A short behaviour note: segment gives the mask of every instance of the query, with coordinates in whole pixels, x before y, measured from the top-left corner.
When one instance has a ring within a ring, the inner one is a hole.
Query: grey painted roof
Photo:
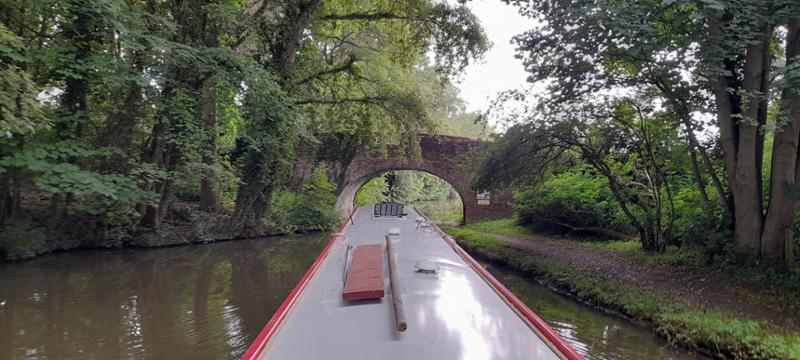
[[[302,359],[365,360],[382,359],[558,359],[556,355],[495,291],[433,230],[416,228],[417,213],[410,208],[406,218],[373,218],[372,209],[361,209],[356,213],[353,224],[345,232],[346,238],[340,238],[270,343],[261,359]],[[347,245],[382,244],[385,253],[385,232],[393,226],[401,230],[400,240],[393,242],[409,330],[402,333],[395,331],[386,259],[384,258],[385,296],[382,300],[349,303],[342,300],[345,249]],[[439,263],[438,274],[415,273],[415,265],[420,259]]]

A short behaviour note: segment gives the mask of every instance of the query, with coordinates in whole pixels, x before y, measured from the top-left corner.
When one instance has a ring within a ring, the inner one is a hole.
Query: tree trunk
[[[296,10],[297,12],[294,17],[293,21],[288,22],[287,29],[283,35],[282,40],[273,52],[273,60],[277,66],[277,70],[284,81],[288,79],[293,71],[296,60],[297,52],[301,42],[305,30],[313,15],[323,0],[308,0],[307,4],[301,1],[300,5]]]
[[[749,256],[756,255],[760,256],[761,244],[761,235],[763,223],[761,183],[762,177],[759,157],[763,155],[763,142],[761,138],[759,125],[760,121],[759,117],[763,102],[762,97],[767,95],[767,91],[764,87],[763,77],[769,75],[764,73],[764,66],[765,52],[769,51],[768,45],[771,38],[771,28],[766,24],[762,24],[760,28],[762,32],[762,36],[759,41],[748,46],[745,57],[743,77],[743,87],[746,93],[741,114],[738,125],[738,138],[735,159],[734,177],[732,182],[735,207],[734,222],[734,236],[737,246],[737,252],[741,255]]]
[[[165,158],[164,150],[165,146],[162,140],[166,131],[166,119],[159,117],[153,127],[152,134],[146,154],[146,161],[159,168],[164,168]],[[158,227],[160,224],[159,210],[157,205],[149,204],[144,207],[142,214],[142,218],[140,224],[146,227]],[[152,181],[144,185],[144,190],[153,192],[159,194],[160,181]],[[164,93],[168,96],[172,91],[170,87],[165,87]]]
[[[691,148],[697,151],[708,174],[712,181],[717,192],[722,206],[727,210],[729,215],[733,215],[733,207],[729,200],[727,192],[725,191],[721,181],[717,175],[716,170],[705,148],[699,143],[693,130],[690,116],[687,111],[686,116],[681,119],[687,129],[687,136]],[[696,159],[692,161],[696,164]]]
[[[710,206],[710,201],[708,197],[707,193],[705,189],[706,185],[699,168],[696,152],[693,146],[689,145],[689,152],[693,177],[701,198],[704,207],[707,208]]]
[[[729,195],[725,190],[713,164],[706,150],[697,140],[693,132],[690,132],[690,140],[694,142],[695,148],[700,155],[702,161],[712,181],[724,209],[726,209],[729,215],[733,215],[733,206]]]
[[[790,264],[787,262],[792,260],[791,243],[794,233],[795,218],[798,204],[796,189],[797,184],[798,142],[800,135],[800,97],[796,92],[800,85],[798,80],[790,81],[783,90],[782,97],[783,107],[787,118],[784,126],[776,130],[773,147],[769,204],[765,221],[760,253],[767,259],[776,263]],[[798,63],[800,54],[800,18],[796,17],[789,21],[787,28],[788,32],[786,40],[786,63],[788,68]]]
[[[0,226],[8,221],[12,221],[19,217],[21,212],[21,185],[23,179],[20,173],[21,169],[18,167],[12,166],[7,168],[6,173],[0,177],[2,183],[0,186]],[[19,135],[17,146],[18,151],[24,150],[24,137]]]
[[[254,219],[259,219],[263,211],[265,204],[259,204],[264,197],[264,193],[271,193],[272,187],[269,177],[274,175],[269,172],[269,168],[267,161],[261,153],[256,150],[250,149],[246,155],[242,178],[243,184],[241,184],[238,191],[235,205],[234,220],[241,225],[247,225]]]
[[[215,164],[217,135],[217,80],[215,76],[211,76],[202,83],[202,91],[203,101],[202,110],[204,121],[206,140],[205,148],[202,156],[202,160],[205,165],[210,167]],[[200,190],[200,210],[212,212],[217,210],[217,205],[216,180],[214,171],[205,168],[201,179]]]
[[[667,82],[660,78],[654,78],[653,83],[665,96],[668,100],[680,122],[684,125],[687,136],[692,164],[692,169],[694,173],[696,183],[706,206],[710,204],[707,193],[705,190],[705,184],[696,157],[696,153],[699,153],[703,164],[719,196],[722,207],[727,210],[729,215],[733,215],[733,207],[729,200],[727,193],[724,189],[720,180],[716,173],[716,170],[707,153],[705,148],[700,144],[694,132],[693,120],[691,114],[691,109],[686,98],[669,86]]]
[[[720,143],[724,154],[725,166],[733,204],[734,236],[738,254],[747,257],[758,256],[760,251],[762,223],[762,203],[760,189],[761,176],[760,161],[756,158],[763,153],[759,146],[763,145],[759,140],[759,108],[762,103],[761,95],[766,93],[763,88],[764,60],[772,29],[763,21],[757,29],[764,35],[750,44],[745,53],[743,69],[743,79],[740,84],[737,77],[739,70],[736,58],[723,59],[721,64],[728,73],[724,75],[717,75],[711,82],[717,109],[717,119],[720,132]],[[709,22],[711,42],[722,43],[725,39],[722,24],[731,20],[732,16],[727,14],[722,17],[712,17]]]
[[[93,17],[94,12],[75,10],[68,14],[76,19],[69,25],[64,28],[64,36],[74,47],[73,58],[68,61],[70,69],[66,72],[64,92],[60,97],[60,118],[56,126],[57,132],[61,138],[78,138],[82,136],[84,126],[88,119],[88,107],[87,98],[89,91],[89,80],[94,72],[84,64],[91,57],[93,44],[102,33],[102,29],[97,28]],[[70,4],[76,9],[81,9],[82,3]]]
[[[560,221],[555,219],[547,218],[542,219],[542,221],[546,222],[568,229],[570,233],[581,232],[589,232],[608,236],[616,239],[629,241],[631,240],[635,240],[635,238],[629,235],[609,229],[597,227],[589,226],[584,226],[574,225]]]
[[[616,178],[611,169],[603,162],[602,158],[596,154],[592,153],[587,149],[581,148],[584,156],[594,168],[601,172],[606,178],[613,196],[631,225],[635,228],[642,242],[643,246],[648,239],[647,233],[642,224],[636,217],[629,208],[627,202],[626,202]]]
[[[244,183],[240,187],[237,194],[234,216],[234,221],[240,224],[248,224],[249,220],[258,219],[267,213],[269,204],[271,200],[278,168],[277,159],[267,159],[258,150],[252,149],[248,151],[246,162],[242,170]],[[303,39],[304,33],[314,13],[320,6],[323,0],[309,0],[305,2],[301,0],[298,7],[292,10],[293,14],[288,17],[284,30],[280,35],[278,43],[272,51],[272,60],[273,66],[280,76],[282,84],[287,87],[291,84],[289,80],[293,72],[297,53]]]

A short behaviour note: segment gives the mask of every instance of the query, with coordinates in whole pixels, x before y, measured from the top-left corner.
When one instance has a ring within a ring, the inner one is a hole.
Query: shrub
[[[333,227],[339,220],[339,216],[334,207],[336,198],[334,194],[335,186],[329,182],[323,170],[316,170],[310,182],[304,186],[303,191],[298,194],[283,190],[275,193],[271,206],[271,219],[278,230],[289,233],[327,230]]]
[[[34,227],[29,224],[17,224],[0,227],[0,251],[4,254],[6,259],[21,259],[35,256],[47,250],[46,234],[42,229]]]
[[[153,229],[148,229],[132,237],[130,244],[131,246],[140,247],[157,247],[170,246],[190,243],[191,239],[185,237],[178,234],[172,226],[170,226],[165,224]]]
[[[674,229],[674,236],[681,244],[696,248],[705,255],[708,261],[713,262],[732,260],[734,255],[734,246],[731,230],[731,222],[724,209],[715,201],[707,208],[703,206],[699,192],[695,187],[685,187],[678,190],[674,197],[676,212],[676,217]]]
[[[620,208],[613,198],[605,179],[595,174],[594,170],[587,166],[579,166],[563,173],[549,177],[545,182],[536,186],[526,188],[515,194],[515,208],[521,224],[530,225],[541,230],[564,230],[556,223],[563,223],[578,227],[594,227],[605,228],[625,233],[634,233]]]

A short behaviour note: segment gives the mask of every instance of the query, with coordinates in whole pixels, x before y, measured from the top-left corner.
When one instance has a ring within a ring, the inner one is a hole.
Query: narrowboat
[[[243,360],[272,359],[286,360],[305,359],[345,360],[404,359],[584,359],[581,355],[438,227],[413,209],[396,204],[379,204],[372,208],[358,208],[352,213],[269,321],[243,356]]]

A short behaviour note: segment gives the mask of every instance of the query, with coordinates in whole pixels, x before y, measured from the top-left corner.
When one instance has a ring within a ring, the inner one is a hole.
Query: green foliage
[[[699,311],[684,310],[671,312],[666,311],[659,315],[657,331],[666,336],[672,341],[690,346],[709,346],[705,344],[721,345],[722,350],[736,358],[746,359],[800,359],[800,344],[796,340],[798,335],[791,332],[785,332],[755,321],[739,319],[719,313]]]
[[[464,228],[467,229],[485,233],[503,235],[523,238],[532,235],[533,233],[528,227],[522,226],[517,218],[512,218],[508,219],[503,219],[483,221],[465,225]]]
[[[271,218],[278,230],[289,233],[294,232],[302,232],[328,230],[337,224],[340,220],[339,216],[334,209],[336,198],[334,194],[335,188],[328,180],[323,170],[316,170],[310,182],[305,185],[301,193],[297,194],[287,191],[280,191],[275,194],[271,207]]]
[[[46,240],[46,234],[43,230],[26,223],[12,225],[0,226],[0,251],[6,259],[21,259],[35,256],[48,250]]]
[[[423,68],[416,71],[416,77],[420,87],[421,93],[430,117],[437,125],[436,132],[440,134],[480,139],[486,139],[495,131],[488,123],[486,119],[477,113],[467,112],[466,103],[459,96],[459,89],[451,82],[443,80],[430,68]]]
[[[580,166],[557,175],[551,176],[540,185],[529,187],[516,193],[514,205],[521,223],[543,230],[565,230],[563,224],[576,227],[593,227],[606,228],[625,233],[633,232],[629,224],[622,213],[618,204],[613,198],[606,179],[598,176],[594,170],[587,166]]]
[[[797,39],[799,4],[795,1],[691,1],[687,0],[633,1],[507,0],[525,15],[539,20],[536,26],[513,39],[531,81],[547,87],[531,86],[539,94],[512,92],[498,102],[524,101],[526,113],[513,116],[518,122],[546,124],[550,130],[561,124],[559,139],[581,150],[582,161],[599,166],[608,154],[624,167],[609,172],[610,177],[619,177],[619,187],[608,181],[621,202],[630,202],[630,217],[646,249],[660,251],[679,242],[675,237],[700,237],[711,253],[728,253],[728,245],[717,237],[734,235],[737,253],[757,261],[766,260],[793,271],[794,263],[790,238],[784,234],[797,213],[794,197],[782,189],[797,182],[792,168],[785,165],[797,163],[796,137],[800,116],[797,106],[800,74]],[[683,186],[691,180],[701,193],[698,198],[713,216],[698,221],[697,226],[677,224],[673,197],[676,184]],[[595,127],[575,141],[567,129],[585,130],[581,125],[596,122],[608,103],[621,98],[630,98],[609,117],[614,122],[605,128]],[[534,170],[526,169],[531,177],[545,172],[536,156],[526,153]],[[713,230],[713,217],[723,224],[735,227],[735,231]],[[721,206],[732,220],[721,221],[714,206]],[[675,162],[689,153],[691,167]],[[588,156],[586,149],[601,150],[599,157]],[[720,134],[701,142],[702,134]],[[710,117],[697,116],[711,107]],[[550,115],[539,116],[564,106]],[[524,148],[535,147],[533,140]]]
[[[460,223],[463,221],[463,205],[460,198],[447,198],[449,199],[423,201],[414,203],[413,206],[416,210],[422,213],[429,218],[438,221],[444,221]]]
[[[128,245],[139,247],[156,247],[171,246],[189,243],[191,240],[175,232],[175,229],[169,226],[161,226],[161,227],[140,233],[137,234]]]
[[[389,172],[368,180],[357,192],[355,206],[368,206],[381,202],[392,201],[409,205],[433,219],[445,221],[461,221],[463,217],[463,205],[459,195],[449,183],[431,174],[425,172],[404,170]]]
[[[458,199],[459,196],[455,190],[450,184],[434,175],[425,172],[417,171],[395,171],[384,174],[388,187],[386,191],[387,197],[392,201],[409,204],[433,201],[453,199]]]
[[[678,216],[675,222],[675,236],[682,244],[699,249],[705,256],[708,262],[720,264],[733,261],[735,248],[731,232],[730,218],[725,210],[714,204],[707,207],[703,206],[696,188],[686,187],[679,190],[675,197],[675,205]]]
[[[388,187],[385,177],[381,176],[377,176],[365,182],[356,194],[354,205],[359,207],[364,206],[368,206],[383,202],[388,202],[388,195],[386,194]]]
[[[468,241],[471,249],[480,248],[488,250],[499,249],[503,247],[503,242],[490,235],[483,234],[461,227],[443,227],[442,229],[447,233],[457,239]]]
[[[357,148],[381,153],[390,145],[402,145],[412,156],[417,150],[416,134],[435,130],[439,120],[464,114],[441,109],[459,102],[448,79],[486,51],[489,45],[477,19],[465,5],[422,0],[408,2],[333,0],[308,4],[291,0],[257,2],[212,0],[201,3],[130,0],[34,1],[10,0],[0,3],[0,136],[6,140],[0,143],[0,225],[13,224],[28,218],[65,239],[48,239],[52,247],[91,246],[126,243],[132,234],[151,234],[139,245],[166,245],[221,237],[218,231],[204,228],[197,209],[229,220],[230,233],[263,234],[273,202],[283,208],[275,210],[281,226],[294,232],[328,228],[334,221],[330,185],[317,179],[299,194],[274,193],[288,186],[297,149],[314,150],[317,160],[335,162],[330,168],[345,168]],[[435,106],[431,100],[447,92],[451,96]],[[92,235],[76,224],[92,224]]]
[[[35,100],[38,92],[30,74],[22,70],[20,66],[24,66],[28,59],[24,54],[24,46],[22,40],[6,28],[4,24],[0,23],[0,135],[9,139],[15,136],[32,134],[42,128],[47,126],[46,120],[42,115],[41,105]]]
[[[135,206],[155,202],[155,194],[141,189],[141,185],[150,180],[166,176],[163,172],[148,165],[132,163],[128,164],[131,168],[128,174],[108,173],[92,170],[89,164],[99,161],[105,161],[111,157],[125,156],[113,148],[94,148],[75,141],[64,141],[52,144],[39,144],[35,146],[29,146],[25,150],[0,159],[0,175],[13,169],[26,172],[40,191],[53,195],[71,195],[78,201],[71,204],[69,210],[100,217],[109,225],[125,225],[138,215]]]
[[[238,151],[244,154],[240,160],[242,185],[237,194],[235,215],[238,222],[245,226],[252,226],[260,221],[261,213],[258,209],[263,204],[269,204],[274,189],[285,181],[288,177],[299,136],[299,131],[292,118],[297,115],[291,108],[291,100],[272,74],[261,70],[254,70],[254,77],[247,81],[248,88],[243,101],[242,114],[247,123]]]

